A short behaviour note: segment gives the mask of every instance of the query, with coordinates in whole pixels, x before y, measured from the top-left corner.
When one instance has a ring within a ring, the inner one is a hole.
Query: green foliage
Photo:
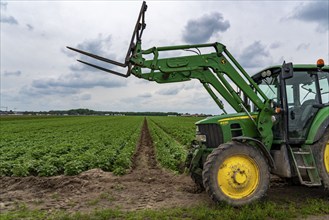
[[[179,172],[183,171],[182,166],[185,160],[187,153],[187,147],[189,143],[193,140],[195,133],[195,128],[194,123],[201,118],[187,117],[148,117],[149,124],[149,128],[154,144],[156,148],[156,154],[158,162],[164,167],[171,170]]]
[[[196,117],[178,117],[172,116],[174,117],[148,117],[151,121],[171,136],[181,144],[187,146],[191,143],[195,136],[195,128],[196,130],[195,123],[198,121],[203,119],[204,118]]]
[[[40,165],[39,169],[36,171],[38,171],[38,175],[41,176],[52,176],[58,174],[59,169],[54,165],[49,162],[44,163],[41,167]]]
[[[0,176],[8,176],[12,174],[12,170],[11,172],[13,164],[9,161],[0,161]]]
[[[1,117],[0,134],[0,176],[26,176],[30,175],[49,176],[57,175],[61,174],[72,175],[78,174],[86,170],[96,168],[100,168],[106,171],[115,171],[116,174],[124,174],[126,170],[130,168],[131,164],[131,159],[135,149],[140,133],[143,117],[132,117],[94,116],[74,117],[70,116],[62,117],[27,117],[6,117],[4,121]]]
[[[11,172],[13,176],[27,176],[29,175],[28,168],[29,168],[27,163],[14,163],[12,166]]]
[[[76,160],[68,162],[64,166],[64,174],[67,175],[75,175],[80,173],[85,170],[85,168],[83,162]]]

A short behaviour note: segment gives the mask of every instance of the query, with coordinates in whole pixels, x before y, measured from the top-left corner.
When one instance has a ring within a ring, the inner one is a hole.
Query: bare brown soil
[[[23,204],[30,208],[51,211],[62,209],[71,212],[79,211],[84,212],[92,211],[96,208],[111,208],[115,209],[119,208],[123,210],[154,209],[177,207],[187,207],[200,204],[213,204],[204,191],[200,193],[188,175],[177,175],[163,169],[158,166],[152,141],[147,125],[145,120],[141,134],[140,140],[133,161],[133,167],[129,173],[123,176],[115,176],[109,172],[105,172],[99,169],[95,169],[84,172],[79,175],[75,176],[35,177],[0,177],[0,211],[12,210]],[[274,180],[268,193],[268,200],[276,202],[301,202],[308,198],[328,198],[328,195],[320,188],[309,188],[298,186],[288,186],[282,181]]]

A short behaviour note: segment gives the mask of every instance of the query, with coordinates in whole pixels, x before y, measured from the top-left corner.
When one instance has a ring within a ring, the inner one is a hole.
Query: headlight
[[[196,134],[196,140],[200,142],[206,142],[206,135],[202,134]]]

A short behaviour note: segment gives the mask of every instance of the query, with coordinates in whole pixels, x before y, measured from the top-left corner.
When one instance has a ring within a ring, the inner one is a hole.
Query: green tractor
[[[146,26],[145,21],[146,3],[143,2],[127,54],[125,61],[121,63],[94,54],[70,47],[69,49],[108,63],[122,67],[127,67],[128,71],[124,74],[79,60],[78,61],[93,67],[119,76],[126,77],[133,75],[139,78],[160,83],[171,83],[187,81],[193,79],[199,80],[224,114],[218,116],[207,118],[196,123],[196,139],[192,143],[186,164],[192,178],[200,187],[204,189],[215,202],[225,202],[234,206],[239,206],[247,204],[262,198],[266,193],[270,184],[270,175],[274,174],[285,179],[292,180],[306,186],[323,186],[329,189],[329,67],[320,59],[315,65],[299,65],[288,63],[267,68],[250,77],[242,67],[229,52],[223,44],[218,43],[161,47],[153,47],[144,51],[141,46],[141,37]],[[192,55],[167,58],[159,58],[159,53],[173,50],[187,50],[197,53]],[[218,94],[237,112],[229,115],[217,95]],[[201,49],[205,49],[214,51],[201,54]],[[143,58],[147,57],[154,57],[150,59]]]

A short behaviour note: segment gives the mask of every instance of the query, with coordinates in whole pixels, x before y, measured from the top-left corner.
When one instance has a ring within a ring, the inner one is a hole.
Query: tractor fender
[[[309,130],[305,144],[309,144],[310,145],[320,140],[322,136],[323,136],[326,129],[329,125],[329,117],[328,113],[329,109],[329,106],[326,106],[318,111],[318,112],[313,120],[312,124],[309,129]]]
[[[267,160],[269,164],[269,165],[272,169],[275,168],[274,160],[270,153],[262,142],[256,139],[249,137],[239,136],[241,137],[235,137],[231,139],[234,141],[236,141],[241,143],[248,142],[252,142],[256,144],[264,155]]]
[[[324,134],[324,133],[328,127],[329,125],[329,117],[324,121],[323,121],[318,130],[316,133],[315,137],[314,138],[314,142],[318,141]]]

